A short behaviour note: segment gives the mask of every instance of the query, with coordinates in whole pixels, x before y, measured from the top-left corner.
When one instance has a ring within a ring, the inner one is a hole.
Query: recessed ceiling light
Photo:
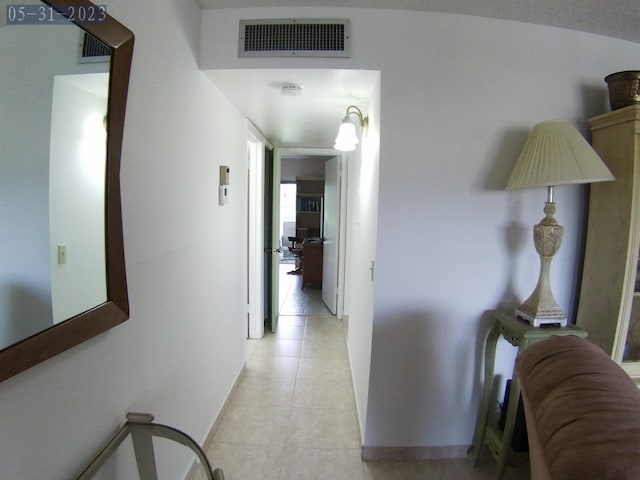
[[[285,96],[297,96],[302,95],[303,88],[299,85],[295,84],[286,84],[281,87],[281,94]]]

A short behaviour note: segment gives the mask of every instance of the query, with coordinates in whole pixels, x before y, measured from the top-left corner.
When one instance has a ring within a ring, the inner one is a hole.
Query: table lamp
[[[537,327],[546,324],[558,324],[562,327],[567,326],[567,318],[557,303],[552,293],[549,279],[550,265],[562,242],[563,228],[553,217],[556,208],[553,198],[554,186],[569,184],[581,184],[614,180],[613,176],[601,159],[584,138],[571,123],[563,120],[551,120],[536,124],[526,142],[507,183],[506,190],[517,189],[547,187],[547,198],[544,209],[545,217],[533,228],[535,248],[541,259],[539,279],[533,292],[526,301],[515,310],[515,314]]]

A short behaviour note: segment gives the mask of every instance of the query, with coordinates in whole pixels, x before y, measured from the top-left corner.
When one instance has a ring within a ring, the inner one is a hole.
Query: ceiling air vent
[[[266,20],[240,20],[239,43],[239,57],[282,57],[289,56],[312,57],[350,57],[350,20],[346,19],[270,19]]]

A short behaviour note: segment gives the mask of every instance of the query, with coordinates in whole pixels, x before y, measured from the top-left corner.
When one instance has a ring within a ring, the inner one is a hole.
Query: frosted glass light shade
[[[551,120],[537,124],[533,129],[525,144],[507,183],[506,189],[545,187],[568,184],[580,184],[614,180],[613,176],[601,159],[584,138],[571,123],[563,120]]]
[[[356,127],[347,115],[343,120],[340,125],[338,134],[335,140],[334,149],[342,151],[351,151],[355,150],[356,146],[359,142],[357,135]]]

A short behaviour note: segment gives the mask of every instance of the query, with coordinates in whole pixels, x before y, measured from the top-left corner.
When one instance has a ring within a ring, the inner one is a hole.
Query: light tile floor
[[[283,265],[280,284],[281,316],[277,334],[268,333],[261,340],[249,340],[247,367],[224,415],[207,454],[213,465],[224,469],[226,480],[304,480],[308,479],[359,480],[379,480],[492,479],[495,467],[492,458],[484,455],[474,469],[464,459],[410,462],[362,462],[361,457],[361,443],[346,347],[344,325],[329,313],[321,300],[320,290],[312,289],[300,290],[300,276],[285,274],[292,266]],[[504,478],[508,480],[529,479],[528,467],[516,469],[509,467]]]

